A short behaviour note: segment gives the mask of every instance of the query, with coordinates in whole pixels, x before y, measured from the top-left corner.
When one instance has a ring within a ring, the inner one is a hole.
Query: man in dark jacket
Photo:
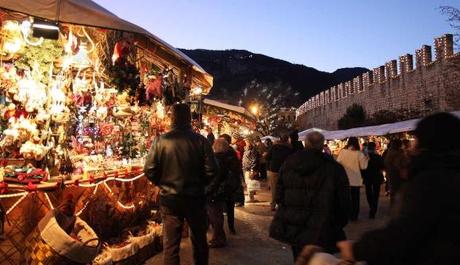
[[[278,181],[278,174],[281,167],[287,157],[293,153],[293,149],[291,147],[288,142],[288,135],[282,135],[279,142],[272,146],[268,153],[266,157],[267,165],[267,175],[272,196],[271,203],[271,207],[272,211],[276,210],[275,195],[276,197],[276,185]]]
[[[368,166],[365,170],[362,171],[363,180],[366,190],[366,195],[370,210],[369,215],[369,219],[374,219],[377,212],[378,204],[380,193],[381,186],[384,181],[383,171],[384,169],[384,160],[380,155],[376,153],[376,144],[373,142],[369,142],[367,148],[367,152],[369,157]]]
[[[270,227],[270,237],[291,245],[295,260],[305,245],[313,244],[322,247],[325,251],[333,253],[337,242],[345,238],[344,227],[348,221],[350,205],[350,193],[347,175],[343,167],[330,156],[323,153],[324,136],[318,132],[312,132],[307,137],[307,149],[291,155],[285,162],[280,171],[276,199],[279,207]]]
[[[208,247],[206,235],[207,227],[206,200],[205,188],[212,182],[217,185],[220,181],[211,181],[216,177],[217,165],[211,146],[206,138],[192,131],[190,110],[187,104],[177,104],[172,107],[172,130],[154,140],[144,168],[145,175],[160,189],[160,209],[163,221],[164,251],[164,265],[180,265],[179,252],[183,226],[186,219],[191,231],[191,237],[195,264],[204,265],[208,264]],[[209,192],[213,192],[216,187],[209,187]]]
[[[401,192],[402,200],[397,201],[394,215],[387,225],[383,228],[368,232],[359,240],[353,243],[348,241],[339,243],[343,258],[352,261],[365,261],[370,265],[402,265],[450,265],[459,264],[460,258],[459,245],[460,225],[460,201],[457,196],[460,192],[460,142],[455,140],[460,134],[460,119],[448,113],[439,113],[428,117],[418,123],[415,133],[417,140],[417,155],[412,159],[409,174],[409,180]]]
[[[289,135],[289,140],[292,147],[294,151],[295,152],[296,152],[300,151],[304,149],[304,145],[299,141],[298,130],[293,130]]]

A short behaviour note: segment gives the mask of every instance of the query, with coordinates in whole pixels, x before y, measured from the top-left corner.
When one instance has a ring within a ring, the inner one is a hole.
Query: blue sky
[[[338,68],[360,66],[371,68],[378,66],[405,53],[412,53],[423,44],[432,45],[434,37],[453,31],[444,17],[437,8],[442,5],[450,5],[460,8],[460,1],[456,0],[286,0],[133,0],[126,1],[116,0],[94,0],[104,7],[123,18],[145,28],[174,46],[182,48],[229,49],[245,49],[256,53],[260,53],[292,62],[302,64],[326,71],[333,71]]]

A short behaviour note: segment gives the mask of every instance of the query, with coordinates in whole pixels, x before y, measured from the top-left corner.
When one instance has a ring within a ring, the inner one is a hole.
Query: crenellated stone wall
[[[448,34],[435,39],[435,57],[433,61],[431,46],[424,45],[415,52],[415,69],[413,55],[407,54],[399,57],[399,61],[392,60],[351,80],[330,88],[311,98],[298,108],[296,112],[298,126],[304,129],[315,127],[330,130],[337,129],[337,122],[345,113],[347,108],[353,104],[362,105],[370,118],[377,111],[388,110],[400,114],[406,119],[424,116],[437,111],[449,111],[460,110],[460,53],[454,54],[453,43],[453,35]]]

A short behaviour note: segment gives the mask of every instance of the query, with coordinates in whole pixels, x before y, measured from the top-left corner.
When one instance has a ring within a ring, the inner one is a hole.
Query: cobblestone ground
[[[267,187],[256,196],[258,203],[248,204],[243,208],[236,208],[236,223],[237,235],[229,235],[227,232],[228,240],[228,247],[221,249],[210,249],[210,265],[293,265],[290,247],[273,240],[268,237],[268,230],[273,214],[269,206],[270,194]],[[389,203],[389,198],[382,196],[380,199],[380,204],[379,212],[376,220],[370,220],[367,218],[368,212],[368,207],[363,187],[361,195],[361,206],[360,219],[356,222],[350,223],[346,228],[347,237],[350,239],[357,239],[363,233],[369,230],[382,226],[387,219]],[[181,246],[181,265],[193,265],[192,256],[190,243],[188,239],[184,239]],[[144,265],[162,265],[162,255],[160,254],[148,260]]]

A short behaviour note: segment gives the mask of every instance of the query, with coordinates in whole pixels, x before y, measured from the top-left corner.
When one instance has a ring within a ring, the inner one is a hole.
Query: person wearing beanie
[[[415,131],[416,143],[414,155],[409,166],[408,181],[401,193],[401,200],[397,200],[396,211],[385,227],[365,233],[357,242],[344,241],[338,244],[343,258],[352,261],[365,261],[370,265],[390,264],[394,265],[403,264],[432,265],[436,264],[449,265],[459,264],[460,256],[459,248],[460,236],[460,197],[460,142],[456,139],[460,134],[460,119],[448,113],[438,113],[423,119],[419,122]]]

